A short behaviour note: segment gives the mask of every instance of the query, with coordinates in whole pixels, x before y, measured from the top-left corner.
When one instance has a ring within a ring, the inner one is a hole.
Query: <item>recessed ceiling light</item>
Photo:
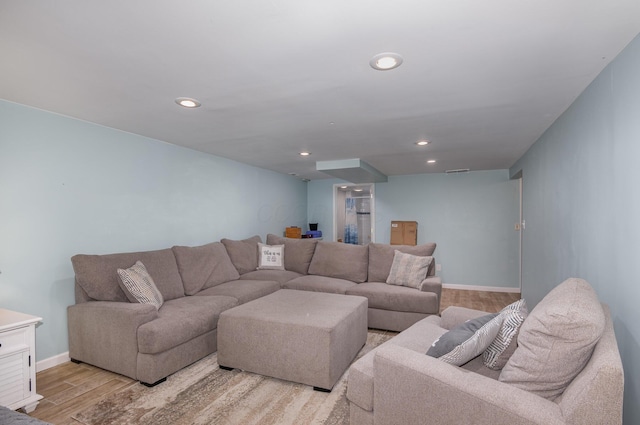
[[[416,145],[421,146],[425,146],[431,143],[429,142],[431,141],[424,139],[426,140],[421,140],[417,142],[416,141]]]
[[[341,189],[345,189],[349,186],[340,186]]]
[[[428,164],[432,164],[436,163],[436,160],[432,159],[427,161]]]
[[[357,188],[353,190],[356,192],[361,192],[364,190],[361,188]]]
[[[184,97],[180,97],[175,99],[175,101],[177,104],[186,108],[196,108],[201,106],[201,103],[195,99],[191,98]]]
[[[403,60],[399,54],[391,52],[386,52],[374,56],[369,62],[371,67],[377,70],[390,70],[398,67],[402,64]]]
[[[296,173],[290,172],[292,173],[288,173],[289,175],[294,176],[298,176],[298,174]]]
[[[308,156],[312,153],[304,151],[302,152],[300,152],[299,155],[304,156]]]

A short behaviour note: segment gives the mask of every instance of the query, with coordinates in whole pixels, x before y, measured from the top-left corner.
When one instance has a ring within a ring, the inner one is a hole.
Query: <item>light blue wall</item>
[[[640,424],[640,303],[640,167],[637,162],[640,157],[640,38],[636,38],[599,76],[511,169],[512,173],[523,172],[523,210],[526,226],[523,236],[523,294],[529,305],[533,306],[561,281],[572,276],[584,278],[595,288],[601,300],[610,305],[625,372],[624,424]]]
[[[267,233],[281,234],[287,225],[306,225],[306,183],[294,178],[135,135],[6,102],[0,102],[0,306],[44,317],[43,324],[37,328],[37,358],[41,360],[67,351],[66,307],[74,302],[71,256],[78,253],[107,253],[166,248],[176,244],[189,245],[205,244],[224,237],[241,238],[258,234],[264,238]]]
[[[518,288],[519,284],[519,233],[514,230],[514,225],[519,222],[519,181],[510,180],[508,170],[470,172],[465,174],[428,174],[390,177],[388,182],[375,184],[375,242],[389,243],[391,220],[418,221],[418,243],[434,242],[438,244],[435,254],[438,263],[442,265],[441,277],[444,283],[465,285]],[[308,195],[309,221],[318,222],[324,236],[331,238],[333,234],[333,223],[332,219],[333,203],[332,197],[333,185],[342,181],[333,179],[309,182]]]

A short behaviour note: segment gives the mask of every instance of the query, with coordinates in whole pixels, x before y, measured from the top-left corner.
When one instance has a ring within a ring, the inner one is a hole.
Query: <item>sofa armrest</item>
[[[491,314],[487,312],[458,306],[450,306],[441,312],[441,316],[442,320],[440,326],[444,328],[449,330],[456,326],[465,322],[469,320],[489,314]]]
[[[147,304],[105,301],[90,301],[68,307],[69,354],[72,359],[88,363],[136,379],[138,350],[137,333],[138,327],[158,317],[158,313],[154,306]]]
[[[399,346],[388,344],[379,348],[374,357],[374,401],[373,410],[375,422],[387,424],[422,424],[426,421],[430,424],[455,424],[499,425],[522,424],[555,425],[564,424],[560,407],[555,403],[528,392],[475,373],[453,366],[421,353]]]
[[[442,284],[441,277],[437,276],[428,276],[420,283],[419,289],[424,292],[432,292],[437,294],[439,300],[441,296]]]

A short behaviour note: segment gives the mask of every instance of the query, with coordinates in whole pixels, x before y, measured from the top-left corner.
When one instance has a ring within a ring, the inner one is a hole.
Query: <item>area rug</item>
[[[219,369],[215,353],[168,377],[166,382],[150,389],[138,383],[111,395],[92,406],[72,415],[73,419],[84,425],[121,425],[146,424],[161,425],[258,424],[262,425],[275,424],[310,424],[345,425],[349,423],[349,413],[346,391],[347,370],[330,393],[314,391],[310,386],[290,382],[238,370],[228,371]],[[357,355],[356,360],[393,336],[392,332],[369,330],[366,345]]]

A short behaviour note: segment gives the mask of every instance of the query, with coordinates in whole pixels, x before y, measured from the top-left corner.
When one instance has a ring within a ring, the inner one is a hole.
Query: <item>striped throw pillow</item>
[[[517,346],[517,335],[522,324],[527,316],[528,312],[525,300],[521,299],[502,309],[500,313],[504,318],[502,325],[495,339],[483,353],[483,361],[486,367],[495,370],[501,370],[515,350]]]
[[[419,256],[408,254],[395,250],[393,262],[386,283],[396,285],[406,286],[419,289],[422,282],[426,277],[428,269],[434,257],[429,256]]]
[[[164,301],[162,295],[159,291],[144,265],[141,261],[137,261],[133,266],[127,269],[117,269],[118,275],[122,284],[121,287],[127,294],[129,298],[133,297],[137,302],[145,304],[152,304],[157,310],[161,307]]]

